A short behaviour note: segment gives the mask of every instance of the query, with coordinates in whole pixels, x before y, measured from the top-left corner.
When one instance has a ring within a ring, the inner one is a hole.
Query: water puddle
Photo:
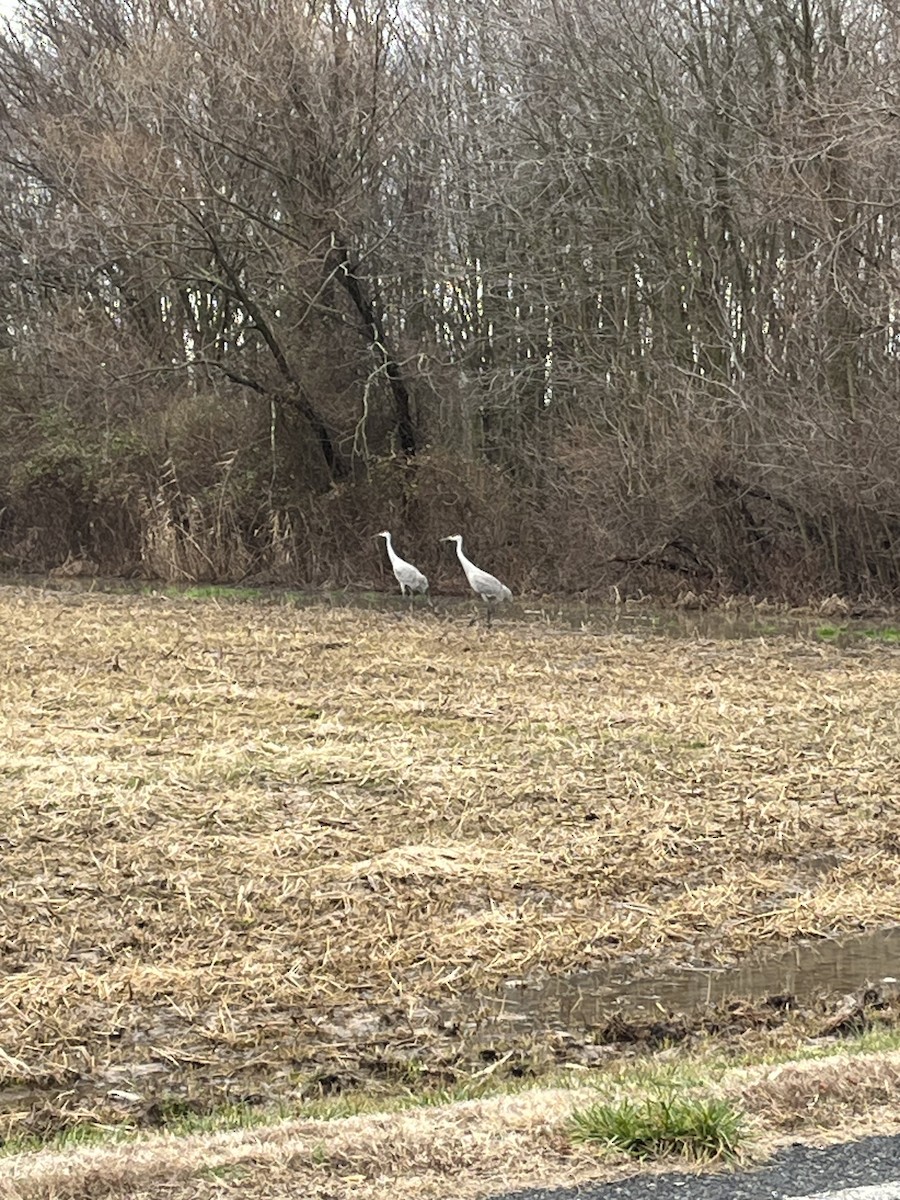
[[[796,941],[779,954],[756,958],[725,968],[683,968],[654,977],[635,976],[635,966],[586,972],[563,978],[552,978],[536,984],[509,984],[501,998],[481,1001],[481,1012],[522,1027],[556,1025],[572,1031],[604,1024],[617,1014],[645,1016],[662,1012],[685,1012],[732,997],[761,998],[788,994],[803,1002],[820,995],[841,996],[871,985],[890,990],[900,989],[900,926],[840,938]]]

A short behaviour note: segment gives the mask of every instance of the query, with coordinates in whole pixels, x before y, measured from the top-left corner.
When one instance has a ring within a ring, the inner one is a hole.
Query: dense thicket
[[[102,569],[224,580],[259,575],[311,583],[368,581],[380,571],[372,533],[389,524],[423,568],[438,567],[437,535],[462,530],[518,588],[678,587],[788,596],[889,593],[900,586],[897,276],[900,263],[900,21],[894,5],[868,0],[80,0],[27,0],[0,39],[0,545],[10,566],[51,566],[70,555],[88,557]]]

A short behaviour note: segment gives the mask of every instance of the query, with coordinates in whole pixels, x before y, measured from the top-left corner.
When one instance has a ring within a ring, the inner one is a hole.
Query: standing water
[[[624,1010],[637,1016],[661,1011],[682,1012],[734,996],[761,998],[774,995],[791,995],[801,1000],[821,995],[843,995],[869,985],[900,988],[900,925],[839,938],[796,941],[779,954],[747,960],[735,966],[723,968],[681,968],[656,977],[636,977],[634,964],[544,980],[534,984],[511,983],[494,1003],[506,1020],[521,1024],[557,1022],[570,1029],[598,1026]]]

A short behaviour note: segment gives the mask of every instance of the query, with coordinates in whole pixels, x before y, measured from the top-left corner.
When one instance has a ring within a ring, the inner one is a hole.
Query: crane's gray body
[[[394,551],[390,531],[383,531],[376,535],[385,539],[388,555],[395,577],[399,583],[402,595],[418,593],[427,593],[428,587],[428,579],[415,566],[399,557]]]
[[[456,543],[457,555],[466,575],[469,584],[472,589],[488,606],[488,620],[490,620],[491,605],[498,603],[512,600],[512,594],[509,588],[495,577],[474,565],[463,553],[461,535],[451,535],[440,540],[446,541],[452,541]]]

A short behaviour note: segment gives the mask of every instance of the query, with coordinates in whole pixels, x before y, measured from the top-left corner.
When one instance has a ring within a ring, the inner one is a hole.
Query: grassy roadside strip
[[[67,1147],[9,1154],[0,1160],[0,1196],[5,1200],[72,1200],[87,1196],[134,1200],[163,1194],[170,1200],[228,1195],[233,1183],[247,1200],[276,1200],[297,1194],[317,1198],[351,1195],[377,1200],[400,1195],[425,1200],[446,1194],[449,1181],[460,1198],[487,1196],[503,1188],[574,1183],[593,1178],[616,1178],[634,1170],[634,1160],[624,1153],[604,1153],[573,1138],[573,1113],[601,1103],[614,1104],[625,1099],[637,1107],[666,1094],[681,1101],[726,1102],[744,1117],[746,1136],[737,1149],[744,1161],[761,1161],[783,1142],[798,1139],[841,1140],[856,1131],[900,1129],[900,1032],[880,1031],[825,1050],[758,1063],[726,1062],[715,1053],[670,1056],[669,1052],[591,1072],[569,1071],[539,1085],[522,1086],[471,1099],[431,1094],[399,1096],[383,1102],[382,1112],[365,1111],[369,1102],[361,1097],[354,1116],[352,1098],[344,1098],[341,1110],[307,1105],[303,1116],[234,1111],[183,1123],[180,1131],[124,1137],[120,1129],[106,1143],[78,1146],[71,1130]]]

